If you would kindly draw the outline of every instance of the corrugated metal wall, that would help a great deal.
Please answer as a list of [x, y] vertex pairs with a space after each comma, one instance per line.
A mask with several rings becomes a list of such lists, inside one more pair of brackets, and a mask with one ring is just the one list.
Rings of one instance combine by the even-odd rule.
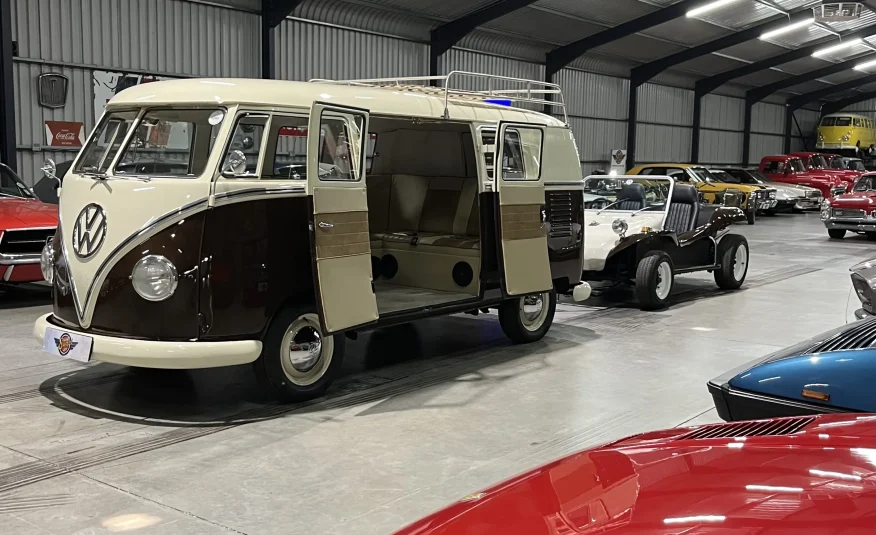
[[[171, 76], [203, 76], [258, 77], [260, 73], [260, 17], [245, 10], [183, 0], [12, 0], [13, 38], [19, 43], [14, 68], [18, 172], [27, 183], [33, 183], [41, 178], [39, 170], [44, 159], [51, 156], [57, 161], [73, 159], [76, 150], [45, 151], [44, 120], [83, 121], [87, 134], [94, 126], [92, 70], [100, 70]], [[36, 76], [49, 72], [63, 74], [69, 78], [68, 98], [64, 109], [41, 108], [37, 103]]]
[[740, 98], [711, 94], [704, 97], [702, 103], [700, 139], [700, 162], [707, 165], [712, 164], [738, 164], [742, 162], [742, 155], [744, 116], [744, 100]]

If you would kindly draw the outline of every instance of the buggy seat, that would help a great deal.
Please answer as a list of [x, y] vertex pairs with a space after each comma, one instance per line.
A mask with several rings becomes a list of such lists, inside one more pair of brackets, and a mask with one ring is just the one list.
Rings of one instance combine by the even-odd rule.
[[638, 183], [631, 183], [623, 186], [617, 197], [617, 204], [615, 208], [619, 210], [641, 210], [647, 207], [646, 194], [644, 186]]
[[673, 190], [671, 200], [664, 227], [664, 230], [671, 230], [679, 234], [685, 233], [694, 229], [697, 221], [699, 209], [699, 202], [697, 189], [691, 185], [676, 183]]

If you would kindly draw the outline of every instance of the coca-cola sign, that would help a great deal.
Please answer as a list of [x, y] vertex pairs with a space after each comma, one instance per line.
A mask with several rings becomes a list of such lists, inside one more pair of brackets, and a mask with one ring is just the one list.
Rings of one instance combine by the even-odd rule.
[[84, 127], [82, 122], [59, 121], [45, 121], [46, 143], [47, 146], [56, 147], [81, 147], [83, 143], [84, 131]]

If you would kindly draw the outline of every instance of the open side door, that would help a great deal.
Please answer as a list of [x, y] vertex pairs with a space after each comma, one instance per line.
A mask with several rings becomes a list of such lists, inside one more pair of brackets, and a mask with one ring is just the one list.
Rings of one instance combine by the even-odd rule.
[[373, 290], [366, 187], [364, 173], [365, 144], [367, 139], [369, 114], [367, 110], [315, 102], [310, 113], [307, 146], [307, 187], [313, 209], [311, 224], [311, 237], [317, 303], [324, 333], [328, 334], [375, 322], [378, 318], [376, 298]]
[[542, 126], [519, 123], [500, 122], [496, 138], [497, 154], [495, 165], [496, 184], [499, 200], [499, 232], [504, 274], [504, 293], [513, 296], [551, 290], [553, 286], [550, 269], [545, 221], [545, 192], [543, 179], [541, 175], [541, 163], [545, 133]]

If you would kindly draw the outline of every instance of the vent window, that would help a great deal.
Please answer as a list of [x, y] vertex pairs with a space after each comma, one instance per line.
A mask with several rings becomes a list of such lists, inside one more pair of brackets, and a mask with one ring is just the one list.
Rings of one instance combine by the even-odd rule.
[[730, 438], [756, 436], [770, 436], [789, 435], [799, 432], [816, 420], [814, 417], [803, 417], [801, 418], [787, 418], [772, 420], [753, 421], [728, 424], [722, 424], [708, 425], [695, 429], [688, 433], [677, 438], [677, 440], [694, 440], [716, 438]]

